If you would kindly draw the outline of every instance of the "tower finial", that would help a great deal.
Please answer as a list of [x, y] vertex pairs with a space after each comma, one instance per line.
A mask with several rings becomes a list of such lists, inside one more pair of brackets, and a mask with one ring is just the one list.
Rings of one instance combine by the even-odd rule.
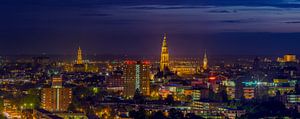
[[167, 35], [168, 34], [164, 33], [163, 42], [162, 46], [163, 44], [163, 47], [167, 47]]

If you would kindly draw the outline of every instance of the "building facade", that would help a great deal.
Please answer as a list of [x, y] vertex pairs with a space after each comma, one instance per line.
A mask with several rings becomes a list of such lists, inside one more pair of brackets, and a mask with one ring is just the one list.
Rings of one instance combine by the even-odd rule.
[[110, 77], [108, 78], [107, 83], [107, 89], [108, 91], [117, 92], [119, 91], [122, 92], [124, 91], [124, 79], [122, 78], [123, 74], [123, 72], [121, 71], [113, 71]]
[[43, 88], [42, 91], [42, 108], [48, 111], [53, 112], [63, 112], [67, 111], [68, 107], [72, 100], [72, 92], [71, 88], [63, 88], [62, 85], [62, 78], [58, 77], [54, 77], [52, 80], [52, 87], [50, 88]]
[[146, 61], [125, 61], [123, 68], [124, 89], [124, 95], [127, 97], [131, 98], [133, 97], [135, 92], [137, 89], [144, 95], [150, 95], [150, 62]]

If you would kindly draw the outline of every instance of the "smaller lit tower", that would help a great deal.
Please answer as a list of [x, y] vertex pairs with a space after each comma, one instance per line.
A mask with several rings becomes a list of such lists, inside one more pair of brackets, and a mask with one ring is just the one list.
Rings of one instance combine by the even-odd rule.
[[202, 68], [205, 70], [209, 69], [208, 68], [208, 62], [206, 50], [205, 51], [203, 60], [203, 64]]
[[82, 51], [80, 47], [79, 46], [77, 53], [77, 64], [83, 64], [82, 57]]

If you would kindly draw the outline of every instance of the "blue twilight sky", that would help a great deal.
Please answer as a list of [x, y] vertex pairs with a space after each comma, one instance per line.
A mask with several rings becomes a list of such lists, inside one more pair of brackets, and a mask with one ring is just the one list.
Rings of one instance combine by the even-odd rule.
[[163, 33], [167, 32], [170, 53], [174, 55], [202, 55], [205, 48], [210, 54], [219, 55], [229, 54], [238, 55], [281, 55], [285, 53], [289, 53], [300, 54], [300, 0], [0, 0], [0, 54], [74, 54], [77, 47], [80, 45], [86, 54], [117, 54], [140, 55], [159, 55], [160, 51], [160, 45]]

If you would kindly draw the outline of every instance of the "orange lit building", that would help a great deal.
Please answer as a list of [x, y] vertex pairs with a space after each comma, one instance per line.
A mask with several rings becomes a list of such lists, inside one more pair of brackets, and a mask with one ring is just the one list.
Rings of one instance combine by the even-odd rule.
[[277, 61], [280, 62], [298, 62], [296, 55], [291, 54], [287, 54], [286, 56], [285, 54], [283, 58], [277, 58]]
[[194, 75], [193, 74], [197, 73], [198, 65], [199, 61], [198, 63], [197, 60], [192, 58], [187, 58], [181, 59], [183, 58], [175, 59], [174, 57], [174, 60], [170, 62], [171, 71], [176, 72], [177, 75], [185, 77], [184, 76]]
[[297, 60], [296, 55], [289, 54], [284, 56], [284, 61], [287, 62], [296, 62]]
[[43, 88], [42, 91], [42, 108], [48, 111], [55, 112], [62, 112], [67, 111], [67, 109], [72, 100], [72, 92], [71, 88], [63, 88], [62, 85], [62, 78], [58, 77], [54, 77], [52, 80], [52, 87], [50, 88]]
[[177, 75], [181, 76], [186, 75], [191, 75], [196, 73], [197, 69], [195, 67], [183, 66], [175, 66], [172, 68], [172, 72], [173, 71], [177, 73]]
[[137, 88], [138, 89], [139, 89], [143, 95], [150, 95], [150, 62], [148, 61], [125, 61], [123, 69], [124, 88], [124, 95], [127, 97], [132, 98]]
[[3, 112], [2, 112], [5, 117], [9, 119], [21, 119], [22, 117], [21, 111], [19, 111], [17, 105], [14, 105], [11, 100], [4, 99], [3, 101], [3, 105], [4, 109], [3, 107]]
[[244, 98], [248, 100], [256, 98], [255, 97], [255, 87], [244, 87], [243, 90], [243, 94]]

